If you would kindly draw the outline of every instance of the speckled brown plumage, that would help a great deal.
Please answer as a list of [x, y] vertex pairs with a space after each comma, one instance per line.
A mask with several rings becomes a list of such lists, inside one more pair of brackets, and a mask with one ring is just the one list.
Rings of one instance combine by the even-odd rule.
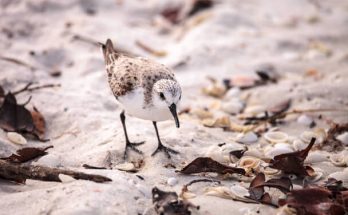
[[125, 95], [131, 91], [139, 87], [144, 87], [144, 103], [148, 104], [151, 103], [151, 95], [153, 86], [155, 82], [162, 79], [175, 80], [174, 74], [166, 67], [163, 65], [145, 58], [134, 58], [118, 54], [112, 49], [109, 48], [110, 44], [106, 44], [106, 47], [103, 48], [106, 67], [107, 72], [108, 76], [108, 81], [113, 93], [116, 98]]

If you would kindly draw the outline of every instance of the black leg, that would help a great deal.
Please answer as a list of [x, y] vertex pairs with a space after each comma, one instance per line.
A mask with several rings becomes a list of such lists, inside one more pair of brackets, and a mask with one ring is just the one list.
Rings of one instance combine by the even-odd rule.
[[158, 146], [154, 153], [153, 151], [152, 157], [153, 156], [159, 152], [159, 151], [163, 151], [167, 156], [169, 158], [171, 158], [170, 153], [176, 154], [180, 153], [168, 147], [165, 147], [162, 143], [159, 136], [157, 125], [155, 121], [153, 121], [153, 125], [154, 125], [158, 141]]
[[128, 136], [126, 127], [125, 120], [126, 119], [124, 111], [122, 111], [120, 115], [120, 117], [122, 124], [125, 136], [126, 142], [126, 146], [124, 154], [124, 159], [128, 158], [127, 157], [128, 148], [134, 151], [139, 154], [140, 154], [144, 153], [135, 147], [145, 143], [145, 141], [140, 142], [136, 143], [134, 143], [130, 142]]

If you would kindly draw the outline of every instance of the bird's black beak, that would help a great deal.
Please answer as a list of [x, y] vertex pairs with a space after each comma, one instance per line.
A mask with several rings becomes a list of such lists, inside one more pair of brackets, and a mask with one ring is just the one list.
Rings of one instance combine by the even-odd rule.
[[176, 125], [177, 128], [181, 127], [180, 126], [179, 120], [177, 114], [176, 107], [176, 103], [175, 105], [174, 103], [169, 106], [170, 111], [172, 114], [174, 118]]

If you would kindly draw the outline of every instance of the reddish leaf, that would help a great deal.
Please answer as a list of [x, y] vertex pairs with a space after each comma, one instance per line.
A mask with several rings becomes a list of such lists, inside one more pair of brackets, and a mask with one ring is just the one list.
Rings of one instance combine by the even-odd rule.
[[189, 164], [187, 165], [181, 170], [178, 172], [185, 174], [191, 174], [205, 172], [214, 172], [220, 174], [224, 174], [231, 173], [229, 174], [235, 173], [243, 175], [245, 174], [245, 170], [241, 168], [237, 168], [228, 166], [220, 163], [208, 157], [199, 157], [194, 160]]
[[24, 148], [17, 150], [16, 154], [12, 154], [11, 156], [4, 158], [0, 158], [0, 159], [8, 161], [14, 163], [23, 163], [29, 161], [38, 157], [43, 156], [47, 154], [46, 150], [50, 148], [53, 148], [53, 146], [47, 146], [49, 147], [41, 148], [36, 148], [30, 147]]
[[45, 132], [46, 123], [44, 118], [42, 114], [41, 114], [34, 106], [33, 111], [31, 111], [31, 115], [33, 120], [34, 128], [33, 132], [32, 132], [38, 139], [43, 140], [44, 140]]
[[300, 151], [289, 153], [287, 153], [275, 156], [270, 162], [270, 167], [276, 169], [282, 170], [285, 173], [298, 175], [296, 176], [308, 176], [311, 174], [307, 171], [311, 169], [305, 167], [304, 165], [304, 161], [308, 155], [308, 154], [310, 150], [314, 144], [316, 139], [312, 138], [310, 143], [306, 148], [306, 149]]
[[259, 173], [259, 174], [255, 176], [255, 177], [251, 182], [249, 188], [249, 192], [250, 196], [249, 197], [254, 200], [259, 201], [261, 200], [263, 195], [264, 195], [264, 189], [262, 185], [264, 184], [265, 180], [265, 175], [263, 173]]

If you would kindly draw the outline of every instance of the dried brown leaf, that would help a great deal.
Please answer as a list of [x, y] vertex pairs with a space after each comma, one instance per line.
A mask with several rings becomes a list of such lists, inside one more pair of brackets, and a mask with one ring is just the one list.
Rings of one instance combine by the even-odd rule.
[[243, 175], [245, 175], [245, 170], [241, 168], [237, 168], [228, 166], [220, 163], [208, 157], [201, 157], [197, 158], [187, 165], [181, 170], [178, 172], [185, 174], [192, 174], [206, 172], [212, 172], [220, 174], [225, 174], [229, 173], [230, 174], [235, 173]]
[[38, 139], [43, 140], [44, 140], [45, 135], [46, 123], [44, 118], [42, 114], [38, 111], [36, 107], [34, 107], [32, 112], [31, 110], [31, 115], [33, 120], [34, 128], [32, 132]]
[[12, 154], [11, 156], [3, 158], [0, 158], [1, 160], [5, 160], [10, 162], [13, 163], [23, 163], [34, 159], [47, 154], [46, 150], [50, 149], [48, 148], [53, 148], [53, 146], [49, 146], [44, 148], [39, 148], [29, 147], [20, 149], [16, 151], [16, 154]]

